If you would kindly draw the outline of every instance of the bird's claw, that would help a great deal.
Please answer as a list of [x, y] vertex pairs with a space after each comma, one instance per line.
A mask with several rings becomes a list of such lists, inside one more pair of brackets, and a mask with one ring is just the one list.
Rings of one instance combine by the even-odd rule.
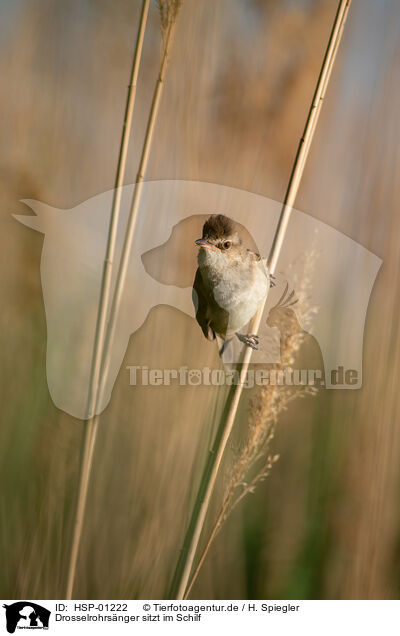
[[259, 336], [256, 334], [239, 334], [239, 333], [235, 335], [237, 335], [238, 339], [246, 345], [254, 350], [258, 350], [259, 340]]

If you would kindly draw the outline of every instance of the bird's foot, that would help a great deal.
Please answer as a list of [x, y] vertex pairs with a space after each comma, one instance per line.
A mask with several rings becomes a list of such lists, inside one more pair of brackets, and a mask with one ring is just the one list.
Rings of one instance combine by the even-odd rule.
[[270, 284], [270, 288], [275, 287], [276, 285], [276, 281], [275, 283], [276, 277], [274, 275], [270, 274], [269, 273]]
[[246, 334], [236, 333], [236, 335], [240, 341], [244, 343], [246, 346], [250, 347], [255, 350], [259, 349], [258, 348], [259, 340], [259, 336], [256, 334]]

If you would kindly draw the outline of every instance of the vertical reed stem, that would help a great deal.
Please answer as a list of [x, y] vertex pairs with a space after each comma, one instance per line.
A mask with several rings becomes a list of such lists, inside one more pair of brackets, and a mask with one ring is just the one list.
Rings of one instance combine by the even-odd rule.
[[170, 48], [174, 29], [176, 22], [172, 21], [168, 26], [160, 69], [154, 92], [148, 120], [142, 152], [137, 175], [135, 187], [130, 209], [118, 273], [110, 311], [110, 315], [105, 340], [100, 383], [96, 405], [96, 411], [99, 407], [105, 386], [109, 368], [110, 358], [120, 304], [125, 283], [127, 271], [138, 213], [144, 177], [147, 168], [153, 136], [161, 99]]
[[67, 598], [71, 598], [82, 531], [93, 458], [93, 453], [97, 436], [99, 417], [96, 413], [100, 407], [106, 383], [117, 319], [125, 283], [138, 212], [144, 177], [146, 172], [163, 88], [169, 53], [176, 21], [177, 11], [169, 22], [165, 36], [163, 53], [159, 73], [154, 92], [146, 129], [138, 171], [125, 234], [117, 276], [108, 319], [101, 349], [101, 363], [94, 381], [88, 408], [88, 419], [85, 427], [84, 442], [81, 463], [81, 472], [78, 490], [78, 499], [68, 581]]
[[[106, 323], [111, 287], [111, 281], [113, 262], [115, 254], [116, 239], [120, 210], [121, 197], [129, 142], [139, 69], [150, 0], [143, 0], [129, 83], [117, 169], [106, 251], [104, 262], [93, 351], [87, 404], [86, 408], [87, 418], [91, 417], [96, 402], [97, 390], [103, 353]], [[71, 549], [69, 559], [66, 594], [67, 599], [71, 598], [74, 584], [86, 499], [97, 427], [89, 418], [84, 425], [83, 449], [80, 462], [80, 473]]]
[[[252, 352], [248, 347], [243, 356], [239, 383], [230, 390], [213, 446], [209, 453], [196, 498], [191, 518], [177, 564], [169, 595], [173, 599], [184, 599], [190, 575], [213, 492], [218, 472], [229, 437], [233, 427]], [[327, 47], [303, 134], [300, 141], [288, 185], [268, 260], [269, 273], [274, 273], [281, 250], [290, 217], [301, 180], [325, 94], [342, 34], [351, 0], [340, 0]], [[257, 333], [260, 325], [265, 305], [266, 298], [263, 304], [254, 317], [250, 329], [250, 333]]]

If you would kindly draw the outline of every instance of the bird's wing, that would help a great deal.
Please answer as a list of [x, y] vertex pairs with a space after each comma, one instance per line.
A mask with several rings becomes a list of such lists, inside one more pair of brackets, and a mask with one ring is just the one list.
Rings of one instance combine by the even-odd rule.
[[270, 275], [269, 270], [267, 263], [267, 258], [262, 257], [259, 253], [252, 251], [254, 250], [247, 249], [247, 250], [251, 255], [254, 261], [258, 262], [262, 265], [264, 270], [265, 270], [267, 276], [269, 276]]
[[207, 297], [207, 293], [202, 278], [199, 268], [197, 269], [195, 279], [193, 284], [192, 297], [196, 312], [196, 319], [200, 326], [206, 338], [210, 340], [215, 339], [215, 334], [213, 330], [210, 326], [209, 320], [207, 317], [208, 302]]
[[247, 252], [251, 254], [254, 259], [254, 260], [258, 261], [263, 260], [259, 253], [255, 252], [252, 250], [248, 248], [247, 247]]
[[262, 269], [265, 274], [270, 280], [272, 284], [270, 285], [272, 286], [276, 285], [273, 283], [271, 279], [272, 279], [276, 278], [269, 271], [269, 269], [267, 263], [267, 259], [262, 257], [261, 256], [260, 254], [248, 249], [247, 251], [249, 252], [254, 260], [255, 261], [259, 263], [262, 268]]

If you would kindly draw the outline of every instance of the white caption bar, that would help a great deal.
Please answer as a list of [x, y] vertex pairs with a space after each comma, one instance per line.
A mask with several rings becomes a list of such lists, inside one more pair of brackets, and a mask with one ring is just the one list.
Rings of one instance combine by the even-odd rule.
[[2, 601], [1, 633], [25, 634], [31, 630], [48, 634], [132, 634], [216, 634], [228, 629], [237, 633], [241, 630], [254, 630], [256, 634], [269, 633], [275, 635], [298, 634], [335, 636], [339, 633], [363, 632], [363, 636], [383, 632], [388, 636], [399, 633], [400, 601], [270, 601], [266, 600], [202, 601], [77, 601], [21, 601]]

